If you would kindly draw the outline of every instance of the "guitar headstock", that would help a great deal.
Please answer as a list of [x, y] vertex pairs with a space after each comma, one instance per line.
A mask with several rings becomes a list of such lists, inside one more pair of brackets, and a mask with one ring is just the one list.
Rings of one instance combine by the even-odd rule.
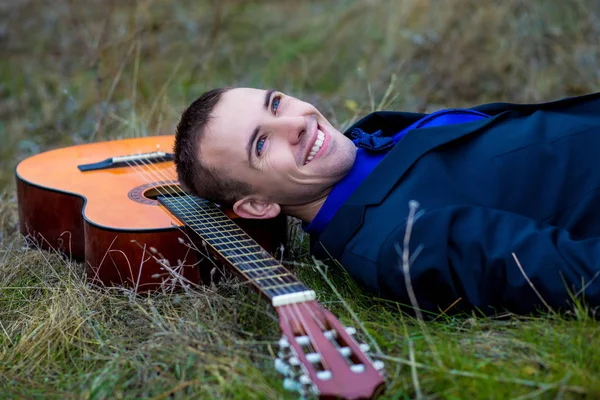
[[381, 373], [383, 366], [382, 361], [372, 361], [366, 353], [369, 349], [369, 345], [357, 343], [353, 336], [355, 332], [354, 328], [345, 328], [334, 316], [315, 301], [308, 301], [299, 303], [276, 306], [283, 335], [279, 343], [280, 348], [279, 355], [275, 362], [275, 368], [285, 376], [284, 387], [290, 390], [296, 390], [304, 397], [356, 399], [369, 399], [378, 397], [383, 390], [384, 379]]

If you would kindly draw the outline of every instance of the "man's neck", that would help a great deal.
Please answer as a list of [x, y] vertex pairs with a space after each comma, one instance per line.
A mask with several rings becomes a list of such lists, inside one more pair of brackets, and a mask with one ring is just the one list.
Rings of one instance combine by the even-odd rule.
[[311, 223], [314, 218], [317, 214], [326, 200], [328, 195], [326, 195], [312, 202], [300, 205], [286, 206], [282, 206], [282, 211], [284, 214], [292, 216], [298, 218], [307, 223]]

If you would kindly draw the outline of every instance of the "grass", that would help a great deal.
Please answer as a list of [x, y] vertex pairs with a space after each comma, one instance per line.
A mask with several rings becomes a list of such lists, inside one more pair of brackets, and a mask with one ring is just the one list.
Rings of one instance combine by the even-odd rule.
[[[314, 103], [340, 128], [377, 108], [423, 111], [495, 101], [543, 101], [600, 89], [600, 50], [597, 45], [600, 23], [598, 3], [592, 0], [536, 1], [401, 0], [276, 2], [231, 0], [211, 1], [139, 0], [135, 1], [59, 1], [23, 0], [0, 4], [0, 254], [0, 398], [295, 398], [281, 388], [281, 380], [271, 365], [279, 333], [274, 311], [238, 280], [227, 279], [215, 287], [202, 287], [179, 293], [161, 293], [140, 297], [116, 288], [96, 288], [85, 283], [82, 264], [69, 262], [57, 255], [24, 247], [17, 231], [17, 210], [13, 172], [17, 161], [46, 149], [98, 140], [172, 132], [182, 108], [206, 89], [223, 85], [273, 86]], [[598, 324], [582, 304], [560, 315], [482, 317], [476, 313], [452, 317], [441, 314], [424, 323], [410, 316], [400, 305], [366, 296], [333, 264], [322, 275], [295, 239], [290, 245], [295, 273], [318, 292], [319, 300], [345, 324], [356, 325], [354, 314], [367, 331], [358, 333], [387, 362], [387, 399], [421, 398], [600, 398], [600, 333]]]

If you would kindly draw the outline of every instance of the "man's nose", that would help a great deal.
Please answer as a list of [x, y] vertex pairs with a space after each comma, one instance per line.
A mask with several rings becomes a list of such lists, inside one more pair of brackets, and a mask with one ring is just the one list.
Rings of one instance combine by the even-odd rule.
[[276, 135], [283, 138], [293, 145], [299, 143], [306, 130], [307, 122], [305, 116], [298, 116], [296, 117], [279, 117], [271, 122], [271, 128]]

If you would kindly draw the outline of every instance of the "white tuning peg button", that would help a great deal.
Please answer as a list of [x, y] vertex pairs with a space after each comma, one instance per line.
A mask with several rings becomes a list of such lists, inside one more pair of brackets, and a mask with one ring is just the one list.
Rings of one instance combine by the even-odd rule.
[[350, 347], [344, 346], [346, 347], [341, 347], [338, 349], [341, 355], [345, 357], [349, 357], [352, 353]]
[[310, 337], [308, 336], [297, 336], [296, 339], [297, 343], [302, 346], [308, 346], [310, 343]]
[[332, 374], [331, 372], [327, 370], [325, 370], [317, 372], [317, 378], [321, 380], [329, 380], [332, 378]]
[[305, 355], [305, 356], [308, 361], [313, 364], [317, 363], [321, 361], [321, 357], [320, 353], [309, 353]]
[[354, 327], [350, 326], [349, 326], [345, 328], [346, 332], [350, 335], [352, 335], [356, 334], [356, 329]]
[[369, 345], [365, 343], [363, 343], [359, 344], [359, 346], [360, 350], [364, 352], [368, 352], [370, 350], [370, 346]]
[[289, 365], [279, 358], [276, 358], [274, 362], [274, 367], [276, 371], [285, 376], [289, 375], [291, 369]]
[[362, 364], [355, 364], [350, 366], [351, 371], [357, 373], [363, 373], [365, 369], [365, 366]]
[[290, 346], [288, 339], [284, 336], [283, 335], [279, 341], [278, 341], [280, 348], [289, 348]]
[[330, 340], [333, 340], [337, 338], [337, 332], [334, 330], [326, 330], [328, 331], [324, 331], [324, 333], [323, 333], [326, 338]]
[[299, 383], [302, 385], [311, 385], [312, 383], [311, 379], [305, 374], [299, 377]]
[[289, 378], [285, 378], [283, 382], [283, 386], [285, 390], [292, 391], [300, 391], [301, 387], [300, 383], [293, 379]]
[[383, 370], [385, 366], [383, 362], [379, 360], [377, 360], [373, 362], [373, 365], [377, 371], [379, 371]]

